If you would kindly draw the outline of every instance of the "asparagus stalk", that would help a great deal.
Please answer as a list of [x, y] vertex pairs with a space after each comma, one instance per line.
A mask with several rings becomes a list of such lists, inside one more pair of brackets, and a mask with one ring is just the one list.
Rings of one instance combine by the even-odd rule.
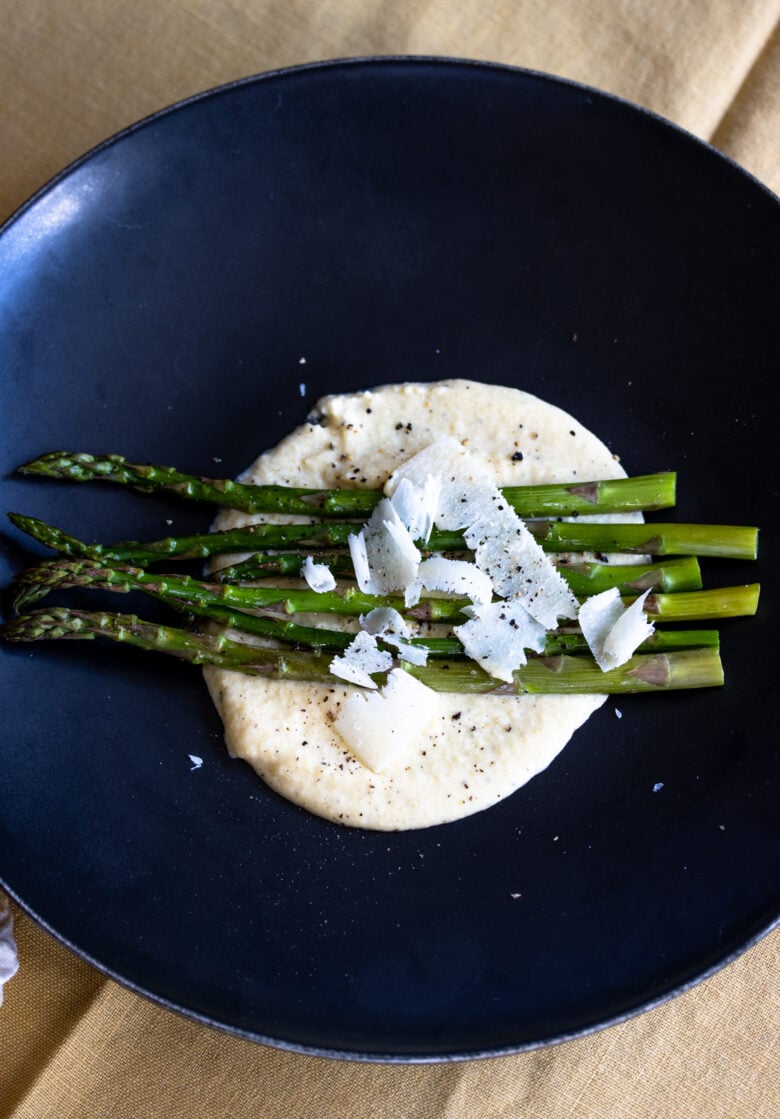
[[[638, 593], [650, 589], [671, 593], [676, 591], [701, 589], [702, 585], [700, 566], [696, 557], [687, 556], [649, 564], [612, 564], [596, 561], [586, 561], [559, 565], [558, 570], [575, 595], [583, 597], [617, 586], [623, 594]], [[220, 582], [234, 583], [251, 582], [278, 575], [299, 576], [306, 553], [257, 553], [241, 563], [214, 572], [214, 579]], [[317, 553], [317, 561], [327, 564], [335, 576], [355, 578], [350, 558], [341, 552]]]
[[[260, 524], [210, 533], [168, 538], [145, 543], [132, 541], [106, 545], [87, 545], [37, 519], [13, 513], [8, 515], [15, 525], [44, 544], [64, 553], [139, 565], [167, 558], [198, 559], [233, 552], [255, 552], [268, 549], [297, 551], [346, 548], [356, 526], [347, 522], [333, 522], [310, 524]], [[744, 559], [756, 559], [758, 528], [746, 526], [663, 523], [595, 523], [591, 522], [530, 520], [526, 524], [543, 548], [550, 553], [583, 552], [653, 555], [702, 556]], [[462, 532], [434, 530], [423, 548], [427, 551], [463, 551], [466, 547]]]
[[673, 523], [595, 523], [582, 521], [572, 522], [546, 521], [529, 521], [528, 527], [542, 547], [549, 552], [574, 551], [619, 552], [664, 556], [669, 555], [690, 555], [753, 560], [757, 555], [758, 528], [750, 526]]
[[745, 584], [733, 586], [672, 594], [650, 594], [645, 601], [644, 610], [650, 616], [665, 622], [681, 622], [709, 620], [741, 616], [754, 616], [757, 610], [760, 592], [760, 584]]
[[[431, 689], [445, 692], [503, 694], [529, 694], [654, 692], [722, 685], [724, 676], [717, 648], [708, 647], [676, 652], [637, 654], [624, 665], [609, 672], [602, 672], [590, 657], [539, 657], [514, 672], [514, 684], [499, 683], [470, 661], [445, 660], [422, 667], [403, 666]], [[206, 664], [272, 679], [303, 680], [345, 686], [343, 681], [329, 673], [327, 658], [315, 652], [290, 652], [251, 646], [220, 635], [198, 634], [176, 627], [150, 624], [133, 615], [60, 609], [25, 614], [0, 626], [0, 639], [12, 642], [27, 642], [48, 639], [89, 639], [103, 637], [143, 649], [167, 653], [194, 664]]]
[[[218, 622], [223, 626], [300, 648], [318, 649], [335, 653], [343, 651], [353, 639], [354, 632], [304, 625], [281, 618], [261, 617], [228, 607], [195, 603], [189, 604], [182, 599], [172, 604], [179, 610]], [[719, 634], [717, 630], [657, 630], [639, 646], [639, 651], [645, 652], [702, 647], [719, 647]], [[409, 638], [408, 643], [427, 652], [429, 657], [439, 658], [443, 657], [456, 658], [465, 655], [460, 641], [455, 636], [445, 637], [422, 636]], [[584, 636], [578, 632], [551, 632], [547, 635], [544, 656], [587, 653], [589, 649]], [[391, 652], [395, 652], [394, 647], [384, 642], [379, 642]]]
[[[382, 497], [382, 490], [360, 489], [315, 490], [271, 485], [250, 485], [222, 479], [211, 479], [182, 473], [172, 467], [134, 464], [115, 454], [97, 456], [84, 453], [52, 452], [20, 467], [21, 474], [80, 481], [107, 481], [127, 485], [142, 492], [159, 492], [254, 513], [274, 513], [365, 520]], [[663, 472], [639, 477], [504, 488], [503, 492], [508, 502], [523, 517], [587, 514], [661, 509], [675, 504], [676, 475], [672, 472]]]
[[[663, 563], [615, 565], [597, 561], [561, 564], [558, 570], [576, 595], [586, 596], [616, 586], [624, 593], [639, 592], [650, 589], [668, 592], [699, 589], [702, 585], [700, 566], [695, 556], [674, 558]], [[215, 580], [221, 582], [249, 582], [277, 576], [288, 577], [300, 576], [306, 552], [259, 552], [240, 564], [224, 568], [214, 573]], [[115, 559], [111, 550], [99, 545], [91, 546], [36, 518], [13, 513], [8, 516], [15, 525], [37, 540], [64, 554], [86, 558]], [[318, 552], [318, 562], [327, 564], [336, 577], [355, 578], [350, 557], [345, 551]]]
[[[183, 600], [194, 610], [196, 604], [219, 605], [274, 614], [323, 613], [357, 616], [380, 606], [390, 606], [409, 619], [433, 622], [463, 622], [462, 609], [471, 603], [465, 598], [424, 598], [415, 606], [407, 608], [401, 596], [376, 596], [363, 593], [353, 586], [329, 592], [262, 586], [241, 586], [202, 581], [186, 575], [154, 573], [127, 566], [113, 567], [86, 559], [46, 562], [25, 571], [18, 578], [14, 609], [19, 612], [42, 598], [52, 590], [79, 587], [114, 590], [125, 593], [138, 590], [167, 602]], [[645, 610], [659, 620], [690, 621], [755, 614], [760, 586], [751, 584], [673, 594], [651, 593], [645, 601]], [[637, 596], [628, 596], [624, 601], [628, 605]]]

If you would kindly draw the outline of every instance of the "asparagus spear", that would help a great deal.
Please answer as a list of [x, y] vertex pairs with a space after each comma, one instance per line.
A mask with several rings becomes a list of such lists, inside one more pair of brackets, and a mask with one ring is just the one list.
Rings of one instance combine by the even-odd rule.
[[[562, 564], [558, 570], [576, 595], [594, 594], [616, 585], [625, 593], [654, 589], [668, 592], [699, 589], [702, 585], [700, 568], [696, 557], [690, 556], [668, 560], [663, 563], [615, 565], [597, 562]], [[259, 552], [240, 564], [222, 569], [214, 573], [215, 580], [221, 582], [249, 582], [274, 576], [295, 577], [300, 576], [306, 552]], [[16, 526], [37, 540], [64, 554], [97, 559], [115, 559], [114, 552], [100, 545], [91, 546], [36, 518], [12, 513], [8, 516]], [[327, 564], [336, 576], [354, 578], [351, 559], [346, 552], [318, 552], [318, 562]]]
[[[145, 543], [130, 541], [107, 545], [87, 545], [37, 519], [13, 513], [9, 517], [15, 525], [44, 544], [67, 554], [92, 556], [121, 563], [143, 564], [167, 558], [196, 559], [233, 552], [254, 552], [267, 549], [286, 550], [346, 548], [356, 526], [347, 522], [304, 524], [255, 524], [236, 529], [164, 539]], [[526, 525], [545, 550], [554, 553], [581, 552], [720, 557], [724, 558], [755, 559], [757, 554], [758, 528], [745, 526], [662, 523], [607, 523], [531, 520]], [[434, 530], [423, 547], [428, 551], [462, 551], [466, 548], [462, 532]]]
[[[162, 492], [193, 500], [242, 510], [246, 512], [366, 519], [383, 495], [381, 491], [368, 489], [316, 490], [270, 485], [248, 485], [228, 480], [204, 478], [182, 473], [172, 467], [129, 463], [123, 456], [113, 454], [100, 456], [59, 451], [46, 454], [19, 468], [22, 474], [79, 481], [108, 481], [127, 485], [143, 492]], [[660, 509], [674, 505], [676, 476], [672, 471], [630, 478], [504, 488], [503, 492], [508, 502], [523, 517], [568, 515]]]
[[[337, 591], [321, 593], [308, 590], [262, 586], [241, 586], [202, 581], [186, 575], [154, 573], [127, 566], [114, 567], [86, 559], [44, 562], [18, 576], [14, 610], [21, 611], [54, 589], [81, 587], [129, 592], [139, 590], [167, 602], [184, 599], [194, 610], [197, 603], [228, 606], [274, 614], [327, 613], [356, 616], [380, 606], [390, 606], [406, 617], [420, 621], [443, 622], [463, 622], [462, 608], [471, 603], [465, 598], [424, 598], [415, 606], [407, 608], [402, 597], [368, 595], [351, 586]], [[755, 614], [760, 587], [756, 584], [670, 594], [651, 593], [645, 601], [645, 610], [659, 620], [688, 621]], [[635, 596], [630, 596], [623, 601], [628, 605]]]
[[[514, 673], [514, 684], [499, 683], [470, 661], [444, 660], [422, 667], [405, 666], [406, 670], [434, 690], [460, 693], [529, 694], [653, 692], [722, 685], [724, 676], [717, 648], [706, 648], [664, 653], [636, 654], [624, 666], [603, 673], [590, 657], [538, 657]], [[13, 642], [25, 642], [49, 639], [88, 639], [103, 637], [145, 649], [167, 653], [195, 664], [203, 663], [273, 679], [304, 680], [344, 686], [344, 682], [328, 673], [328, 659], [317, 653], [291, 652], [261, 648], [237, 642], [222, 635], [196, 634], [181, 628], [151, 624], [131, 615], [59, 609], [25, 614], [0, 626], [0, 639]]]
[[[559, 564], [558, 571], [575, 594], [584, 597], [616, 586], [625, 594], [653, 589], [670, 593], [678, 591], [700, 589], [702, 585], [700, 566], [695, 556], [684, 556], [658, 563], [642, 564], [611, 564], [597, 561]], [[299, 575], [306, 553], [256, 553], [246, 561], [214, 572], [214, 579], [220, 582], [236, 583], [249, 582], [278, 575], [291, 576]], [[343, 552], [317, 553], [317, 561], [328, 565], [335, 576], [354, 578], [351, 560]]]
[[[281, 618], [261, 617], [228, 607], [177, 600], [169, 604], [179, 610], [216, 621], [223, 626], [301, 648], [319, 649], [332, 652], [342, 652], [355, 636], [353, 632], [304, 625]], [[638, 649], [643, 652], [703, 647], [719, 647], [719, 634], [717, 630], [669, 630], [657, 629]], [[409, 638], [407, 643], [426, 651], [430, 657], [459, 657], [465, 655], [460, 641], [455, 637], [422, 636]], [[551, 632], [547, 634], [544, 655], [589, 653], [587, 641], [580, 632]], [[394, 653], [394, 647], [382, 642], [380, 637], [380, 643]]]
[[[529, 520], [526, 525], [544, 550], [553, 553], [585, 552], [660, 555], [690, 555], [754, 560], [757, 555], [758, 528], [748, 526], [668, 523], [637, 523]], [[342, 521], [309, 525], [261, 524], [209, 534], [213, 541], [210, 555], [228, 552], [254, 551], [260, 548], [288, 549], [345, 547], [356, 527]], [[466, 549], [463, 532], [434, 529], [424, 547], [430, 551], [456, 551]], [[207, 537], [202, 544], [208, 548]]]

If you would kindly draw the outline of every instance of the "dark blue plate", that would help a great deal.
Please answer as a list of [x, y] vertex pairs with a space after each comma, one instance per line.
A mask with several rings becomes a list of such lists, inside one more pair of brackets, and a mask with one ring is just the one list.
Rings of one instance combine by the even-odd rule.
[[[121, 982], [189, 1015], [262, 1041], [316, 1053], [405, 1061], [510, 1053], [618, 1021], [679, 991], [734, 957], [779, 919], [778, 719], [773, 661], [778, 514], [776, 413], [769, 400], [776, 371], [780, 206], [765, 189], [712, 150], [653, 116], [594, 91], [536, 74], [479, 63], [389, 59], [335, 63], [266, 75], [195, 98], [128, 130], [67, 170], [18, 213], [0, 236], [0, 358], [2, 405], [2, 508], [38, 515], [88, 539], [149, 538], [208, 527], [211, 512], [104, 488], [20, 480], [14, 467], [51, 448], [107, 451], [232, 476], [304, 418], [318, 395], [396, 381], [463, 377], [520, 386], [572, 411], [619, 452], [629, 473], [676, 468], [680, 475], [679, 519], [760, 523], [763, 555], [758, 565], [712, 564], [708, 583], [765, 580], [760, 617], [722, 625], [727, 686], [720, 691], [629, 699], [607, 703], [546, 773], [496, 808], [459, 823], [406, 834], [378, 834], [333, 827], [270, 794], [243, 762], [230, 761], [198, 670], [117, 647], [51, 645], [1, 650], [0, 876], [7, 889], [49, 930]], [[8, 531], [2, 582], [32, 558], [20, 534]]]

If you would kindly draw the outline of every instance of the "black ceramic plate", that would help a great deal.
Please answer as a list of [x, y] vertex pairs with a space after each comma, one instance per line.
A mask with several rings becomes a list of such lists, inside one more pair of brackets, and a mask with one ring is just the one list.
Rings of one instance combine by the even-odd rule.
[[[103, 488], [14, 478], [16, 465], [54, 447], [112, 452], [232, 476], [304, 418], [318, 395], [396, 381], [464, 377], [520, 386], [572, 411], [619, 452], [629, 473], [676, 467], [680, 475], [679, 519], [762, 524], [762, 559], [758, 565], [712, 564], [709, 582], [765, 580], [760, 617], [722, 625], [727, 685], [723, 690], [632, 699], [607, 703], [546, 773], [496, 808], [459, 823], [405, 834], [375, 834], [328, 825], [270, 794], [244, 763], [229, 760], [198, 670], [113, 646], [65, 645], [3, 650], [0, 875], [9, 892], [61, 939], [125, 984], [198, 1018], [273, 1044], [339, 1055], [415, 1060], [515, 1051], [611, 1023], [667, 997], [723, 964], [773, 925], [779, 913], [778, 706], [772, 702], [777, 505], [775, 412], [770, 402], [777, 363], [778, 204], [761, 186], [711, 150], [658, 119], [593, 91], [535, 74], [487, 65], [430, 60], [381, 60], [330, 64], [263, 76], [192, 100], [127, 131], [70, 168], [17, 215], [0, 238], [2, 509], [28, 511], [91, 539], [146, 538], [207, 527], [211, 512]], [[3, 582], [31, 558], [20, 536], [8, 531]]]

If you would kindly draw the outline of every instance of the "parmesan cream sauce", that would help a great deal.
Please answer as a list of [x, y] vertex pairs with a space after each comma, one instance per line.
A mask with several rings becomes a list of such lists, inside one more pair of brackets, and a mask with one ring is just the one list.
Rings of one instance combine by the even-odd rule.
[[[604, 696], [495, 696], [435, 695], [436, 712], [427, 731], [381, 773], [373, 773], [357, 760], [333, 727], [333, 719], [350, 690], [345, 686], [265, 680], [206, 666], [205, 680], [224, 724], [227, 749], [232, 756], [245, 759], [271, 788], [317, 815], [345, 825], [382, 830], [414, 829], [445, 823], [490, 807], [519, 788], [551, 763], [577, 729], [604, 701]], [[465, 442], [471, 454], [486, 462], [499, 486], [626, 476], [615, 455], [594, 435], [564, 411], [520, 390], [454, 379], [430, 384], [406, 383], [348, 395], [326, 397], [318, 403], [313, 418], [259, 458], [239, 479], [249, 483], [331, 488], [357, 486], [380, 488], [395, 468], [436, 439], [449, 434]], [[215, 529], [282, 519], [225, 511], [215, 520]], [[319, 616], [318, 623], [332, 628], [335, 620]], [[612, 519], [642, 519], [633, 513]]]

